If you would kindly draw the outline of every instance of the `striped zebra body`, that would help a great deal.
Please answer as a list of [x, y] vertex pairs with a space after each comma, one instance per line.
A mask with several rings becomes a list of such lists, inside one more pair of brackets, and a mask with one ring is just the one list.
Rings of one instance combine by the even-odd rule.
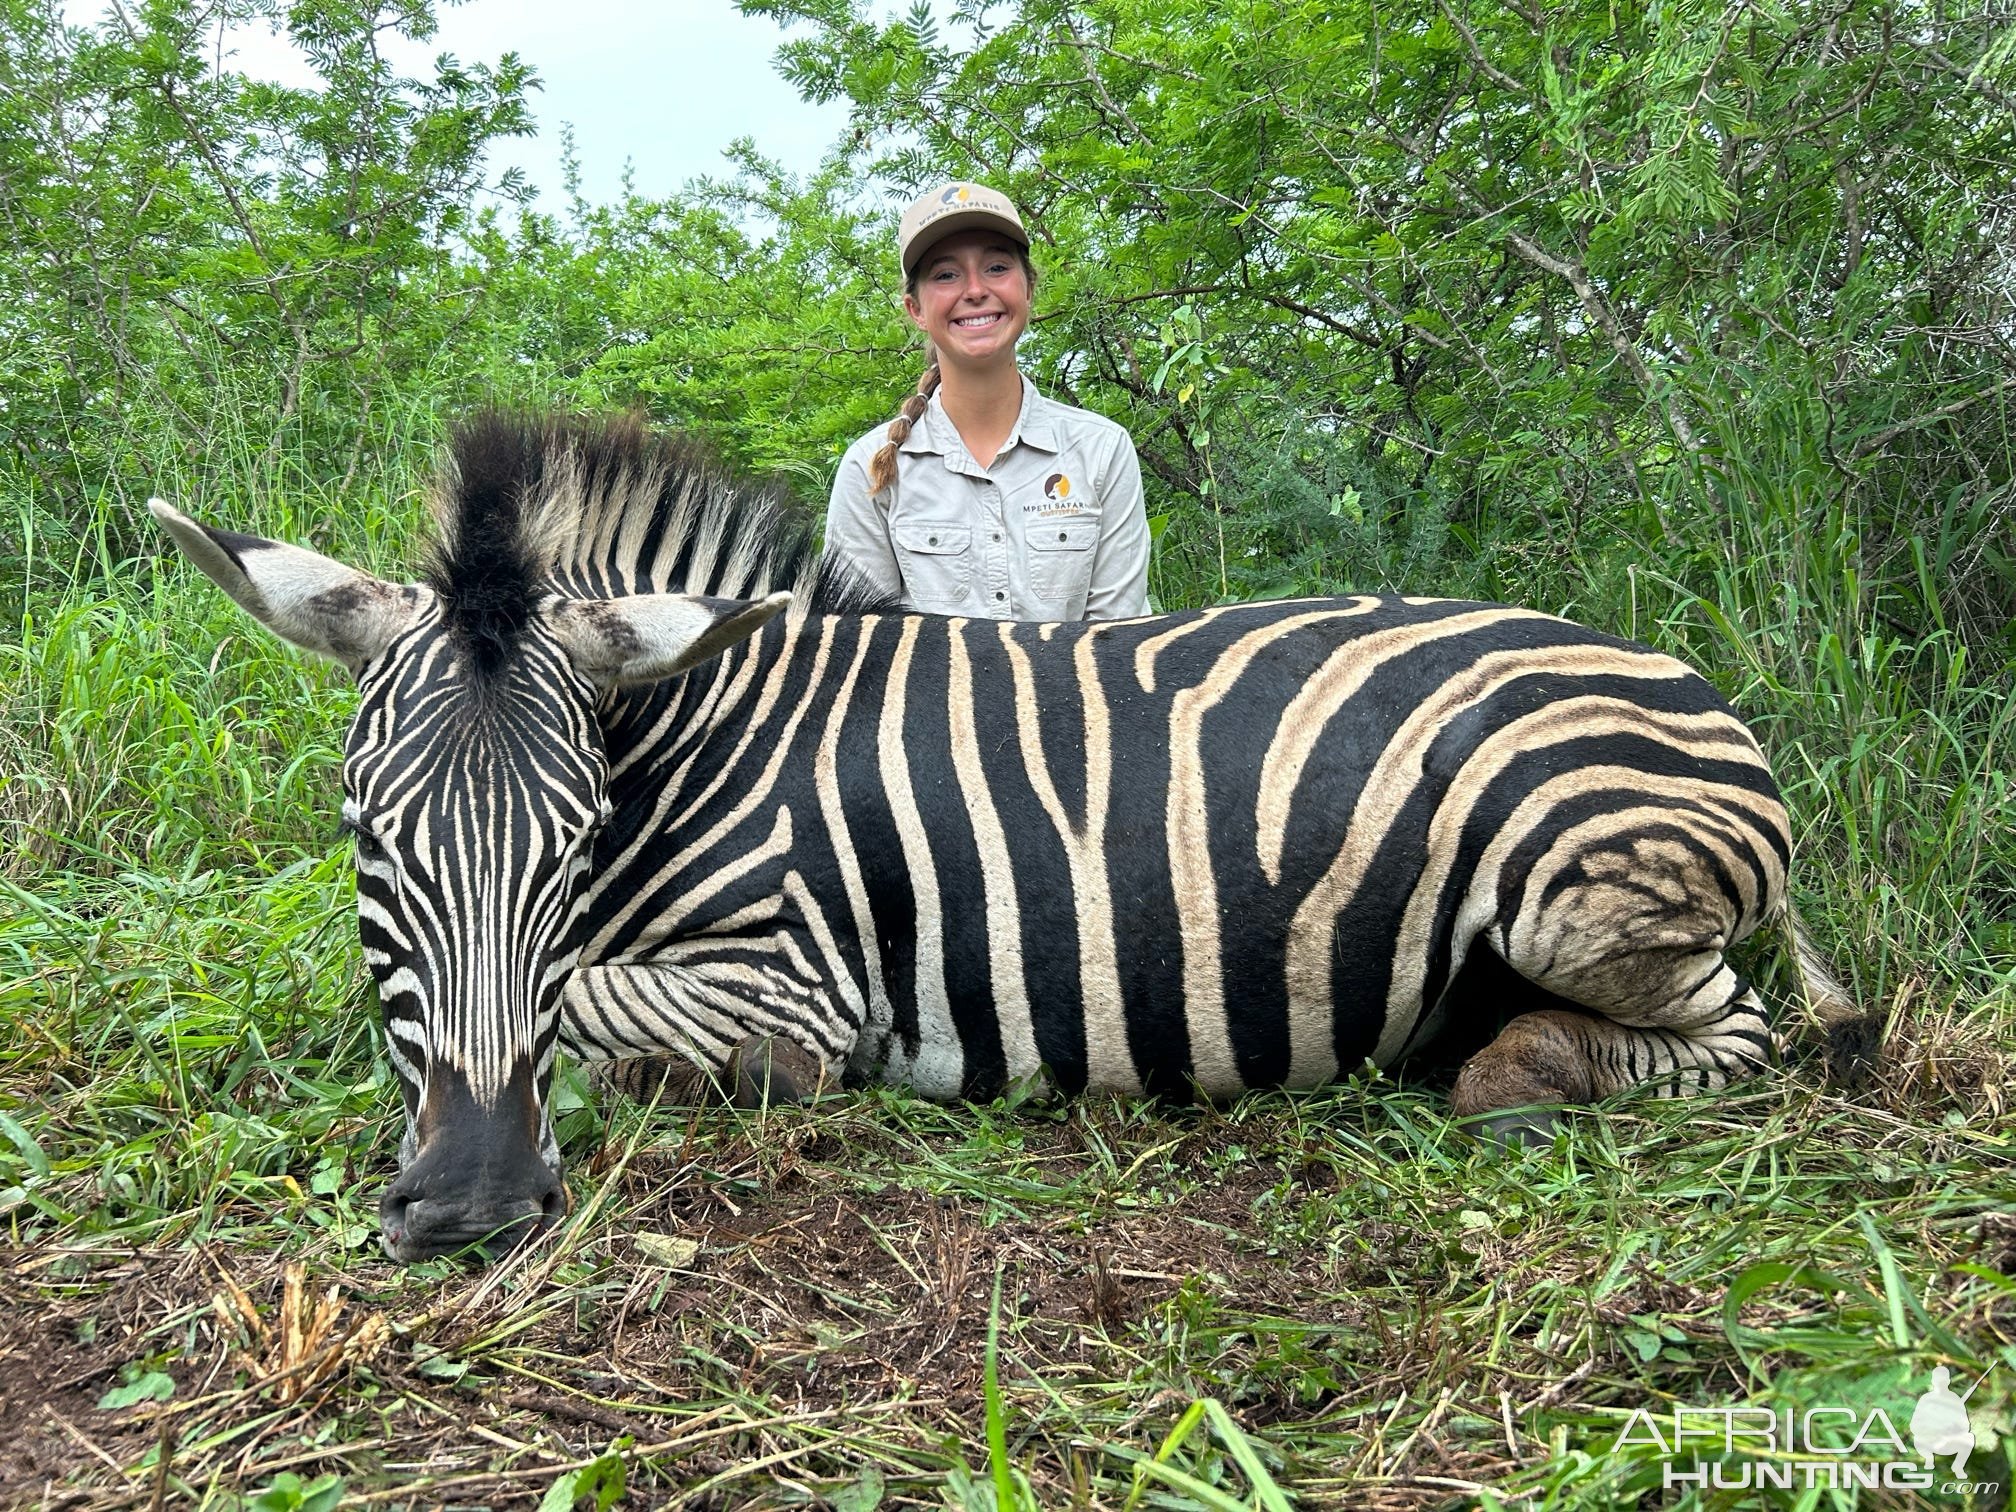
[[[1602, 977], [1601, 960], [1562, 959], [1563, 934], [1600, 926], [1597, 948], [1641, 953], [1649, 932], [1718, 943], [1742, 938], [1780, 905], [1788, 844], [1784, 815], [1756, 741], [1705, 682], [1672, 658], [1537, 613], [1449, 601], [1359, 598], [1239, 606], [1139, 621], [1065, 626], [894, 615], [795, 615], [723, 660], [714, 680], [651, 692], [610, 723], [636, 744], [613, 748], [617, 810], [638, 820], [603, 839], [586, 902], [585, 948], [567, 989], [562, 1041], [591, 1060], [676, 1051], [716, 1063], [749, 1034], [788, 1034], [857, 1081], [900, 1081], [929, 1096], [987, 1095], [1043, 1069], [1061, 1088], [1232, 1095], [1255, 1086], [1315, 1086], [1367, 1062], [1388, 1066], [1432, 1035], [1434, 1011], [1474, 942], [1582, 982]], [[1564, 869], [1593, 868], [1570, 909], [1550, 906]], [[1641, 1075], [1664, 1069], [1645, 1046]]]
[[297, 547], [203, 527], [156, 500], [151, 507], [184, 552], [264, 625], [351, 668], [360, 693], [344, 761], [344, 824], [357, 834], [359, 926], [408, 1115], [399, 1176], [380, 1203], [387, 1250], [405, 1260], [544, 1228], [566, 1207], [547, 1102], [555, 1051], [638, 1066], [669, 1055], [731, 1077], [782, 1045], [821, 1076], [902, 1082], [936, 1098], [987, 1094], [1041, 1072], [1064, 1089], [1224, 1096], [1393, 1064], [1449, 1028], [1504, 1028], [1463, 1065], [1454, 1108], [1517, 1135], [1526, 1104], [1586, 1102], [1640, 1082], [1708, 1088], [1769, 1061], [1766, 1015], [1722, 954], [1784, 904], [1787, 821], [1757, 742], [1704, 680], [1663, 654], [1524, 609], [1448, 601], [1362, 597], [1235, 606], [1120, 623], [1020, 624], [896, 613], [818, 559], [779, 499], [731, 490], [688, 452], [636, 429], [484, 417], [461, 431], [436, 500], [438, 543], [423, 581], [396, 586]]

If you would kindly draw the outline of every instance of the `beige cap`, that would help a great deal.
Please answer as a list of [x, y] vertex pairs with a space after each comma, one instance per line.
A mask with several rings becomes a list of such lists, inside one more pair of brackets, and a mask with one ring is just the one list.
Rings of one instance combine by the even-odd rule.
[[907, 209], [900, 222], [898, 240], [902, 270], [906, 280], [926, 252], [941, 239], [958, 231], [988, 227], [1006, 234], [1017, 245], [1027, 248], [1030, 241], [1015, 206], [1005, 196], [985, 186], [968, 182], [952, 182], [924, 194]]

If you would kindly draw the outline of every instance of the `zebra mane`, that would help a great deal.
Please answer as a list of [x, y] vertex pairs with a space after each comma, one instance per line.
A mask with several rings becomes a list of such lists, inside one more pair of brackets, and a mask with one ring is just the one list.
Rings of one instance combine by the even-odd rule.
[[848, 571], [818, 557], [809, 513], [780, 487], [737, 480], [692, 438], [651, 432], [636, 416], [602, 419], [483, 410], [456, 424], [432, 493], [434, 540], [423, 572], [485, 673], [504, 664], [540, 600], [553, 591], [582, 598], [680, 591], [732, 598], [755, 598], [783, 589], [794, 594], [794, 611], [845, 612], [890, 607]]

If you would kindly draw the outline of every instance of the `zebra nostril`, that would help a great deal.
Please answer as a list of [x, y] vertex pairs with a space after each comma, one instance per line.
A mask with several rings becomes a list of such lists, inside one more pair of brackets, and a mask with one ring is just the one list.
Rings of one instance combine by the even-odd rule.
[[388, 1191], [380, 1201], [379, 1208], [381, 1235], [386, 1246], [395, 1253], [407, 1242], [411, 1234], [414, 1216], [415, 1199], [394, 1189]]

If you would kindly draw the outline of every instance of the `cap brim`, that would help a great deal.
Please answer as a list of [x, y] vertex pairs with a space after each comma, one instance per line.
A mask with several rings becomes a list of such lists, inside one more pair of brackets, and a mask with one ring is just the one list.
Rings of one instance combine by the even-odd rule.
[[972, 209], [953, 213], [932, 221], [920, 231], [914, 243], [903, 255], [903, 272], [907, 277], [933, 248], [949, 236], [973, 229], [995, 230], [1016, 246], [1027, 249], [1030, 243], [1026, 232], [993, 211], [982, 209]]

